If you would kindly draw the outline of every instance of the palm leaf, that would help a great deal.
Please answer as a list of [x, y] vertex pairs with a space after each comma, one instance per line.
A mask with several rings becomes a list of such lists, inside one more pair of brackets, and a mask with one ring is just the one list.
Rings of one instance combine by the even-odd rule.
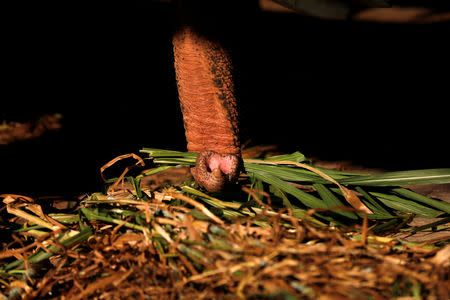
[[[369, 215], [369, 219], [386, 219], [397, 218], [397, 215], [412, 214], [430, 218], [441, 216], [450, 213], [450, 204], [440, 200], [427, 197], [401, 187], [405, 185], [433, 184], [450, 183], [450, 168], [388, 172], [380, 174], [369, 175], [345, 172], [316, 167], [308, 163], [304, 155], [299, 152], [289, 154], [269, 157], [262, 160], [244, 159], [244, 166], [245, 172], [250, 178], [254, 189], [260, 191], [264, 190], [262, 183], [269, 186], [269, 190], [273, 195], [282, 199], [282, 204], [286, 207], [295, 207], [291, 202], [291, 196], [307, 208], [326, 209], [331, 209], [334, 213], [349, 220], [355, 220], [356, 216], [362, 217], [362, 214], [348, 211], [332, 209], [333, 207], [344, 206], [343, 191], [352, 190], [359, 194], [361, 204], [374, 214]], [[146, 148], [140, 151], [146, 153], [159, 165], [195, 165], [196, 153], [172, 151], [158, 149]], [[300, 184], [309, 188], [307, 192], [295, 185]], [[213, 206], [215, 201], [202, 197]], [[340, 189], [336, 188], [332, 182], [339, 184]], [[332, 220], [328, 216], [324, 219]], [[291, 161], [292, 165], [285, 163]], [[262, 193], [257, 194], [262, 198]]]
[[370, 175], [361, 175], [339, 180], [341, 184], [364, 186], [389, 186], [410, 185], [435, 184], [450, 183], [450, 168], [443, 169], [429, 169], [421, 170], [401, 171]]

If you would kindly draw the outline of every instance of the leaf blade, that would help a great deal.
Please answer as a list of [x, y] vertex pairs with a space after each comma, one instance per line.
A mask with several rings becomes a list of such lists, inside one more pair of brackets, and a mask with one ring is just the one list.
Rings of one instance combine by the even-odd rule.
[[358, 175], [338, 180], [340, 183], [348, 185], [369, 186], [394, 186], [407, 185], [430, 184], [450, 183], [450, 168], [445, 168], [441, 169], [428, 169], [420, 170], [400, 171], [369, 175]]
[[305, 206], [313, 208], [327, 208], [324, 202], [318, 198], [306, 193], [302, 191], [290, 184], [270, 174], [262, 172], [253, 172], [254, 176], [267, 183], [274, 185], [285, 192], [292, 195], [305, 205]]

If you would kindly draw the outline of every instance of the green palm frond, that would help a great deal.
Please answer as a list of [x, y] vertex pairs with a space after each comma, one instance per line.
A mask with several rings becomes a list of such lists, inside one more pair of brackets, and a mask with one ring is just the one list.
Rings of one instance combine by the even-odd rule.
[[[432, 169], [390, 172], [370, 175], [339, 171], [316, 167], [308, 162], [303, 154], [296, 152], [291, 154], [265, 158], [261, 160], [244, 159], [244, 169], [252, 185], [269, 192], [275, 198], [279, 198], [280, 191], [283, 195], [282, 206], [289, 205], [294, 208], [306, 210], [312, 208], [332, 211], [334, 216], [350, 220], [363, 217], [362, 213], [357, 211], [353, 212], [338, 207], [350, 207], [340, 189], [333, 182], [318, 173], [321, 172], [356, 195], [366, 208], [372, 212], [368, 217], [372, 219], [386, 219], [397, 218], [407, 214], [412, 214], [428, 218], [440, 217], [450, 213], [450, 204], [444, 201], [426, 197], [401, 186], [408, 185], [435, 184], [450, 183], [450, 169]], [[159, 149], [146, 148], [140, 151], [146, 153], [158, 165], [195, 165], [196, 153], [169, 151]], [[285, 161], [291, 161], [293, 165], [287, 165]], [[305, 169], [306, 166], [316, 171]], [[278, 195], [272, 192], [278, 190]], [[283, 161], [282, 165], [276, 163]]]

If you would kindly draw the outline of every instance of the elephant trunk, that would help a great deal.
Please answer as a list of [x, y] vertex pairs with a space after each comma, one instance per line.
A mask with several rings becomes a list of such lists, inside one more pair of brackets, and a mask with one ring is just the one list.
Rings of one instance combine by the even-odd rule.
[[209, 8], [211, 1], [206, 2], [198, 1], [179, 1], [180, 24], [173, 37], [175, 67], [178, 91], [183, 117], [188, 151], [200, 153], [196, 166], [191, 171], [198, 183], [210, 191], [218, 191], [237, 179], [241, 165], [240, 160], [240, 147], [237, 106], [234, 91], [232, 76], [232, 66], [230, 56], [214, 35], [214, 23], [223, 21], [219, 16], [210, 15], [221, 10]]

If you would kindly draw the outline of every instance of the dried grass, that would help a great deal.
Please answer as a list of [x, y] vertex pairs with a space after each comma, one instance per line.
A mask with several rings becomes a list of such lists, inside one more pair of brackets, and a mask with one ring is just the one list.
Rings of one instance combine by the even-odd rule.
[[[450, 299], [450, 246], [447, 239], [418, 244], [375, 235], [367, 218], [363, 218], [360, 224], [348, 227], [323, 226], [312, 217], [315, 213], [328, 209], [310, 209], [301, 219], [289, 208], [278, 211], [271, 210], [270, 202], [259, 197], [263, 192], [244, 186], [243, 190], [261, 206], [245, 209], [253, 213], [237, 215], [221, 215], [219, 211], [191, 193], [184, 194], [182, 189], [166, 188], [154, 182], [167, 182], [160, 178], [140, 182], [139, 193], [147, 198], [143, 201], [130, 183], [114, 184], [107, 194], [93, 194], [80, 200], [78, 207], [43, 212], [41, 200], [17, 195], [2, 195], [5, 213], [2, 231], [11, 235], [2, 242], [0, 277], [1, 293], [12, 299], [33, 299], [46, 298], [69, 299], [148, 299], [387, 299], [395, 297], [410, 297], [414, 299]], [[233, 205], [217, 200], [216, 205]]]
[[[449, 259], [449, 246], [442, 247], [409, 246], [392, 239], [378, 239], [364, 229], [361, 240], [351, 238], [359, 231], [344, 232], [330, 229], [320, 229], [305, 221], [292, 217], [292, 213], [288, 211], [289, 218], [282, 218], [280, 214], [267, 214], [264, 210], [257, 216], [237, 219], [232, 223], [219, 224], [212, 220], [197, 220], [190, 214], [194, 208], [184, 208], [171, 207], [153, 198], [147, 207], [127, 203], [125, 209], [150, 215], [149, 231], [126, 228], [127, 218], [117, 225], [110, 226], [110, 222], [94, 220], [87, 222], [93, 229], [94, 234], [84, 241], [71, 248], [58, 246], [54, 234], [34, 241], [22, 233], [15, 233], [13, 241], [3, 246], [2, 259], [9, 257], [27, 259], [40, 248], [46, 248], [45, 243], [53, 244], [63, 249], [50, 258], [49, 270], [41, 277], [33, 277], [30, 268], [42, 267], [42, 264], [25, 264], [30, 278], [19, 282], [15, 276], [7, 276], [7, 270], [3, 270], [2, 292], [10, 295], [14, 290], [21, 289], [23, 299], [45, 298], [53, 296], [75, 299], [98, 297], [106, 299], [129, 298], [182, 299], [290, 299], [301, 298], [342, 299], [352, 297], [358, 299], [384, 299], [396, 296], [414, 296], [415, 291], [419, 291], [419, 296], [431, 299], [448, 299], [450, 282]], [[254, 226], [257, 219], [264, 220], [269, 227]], [[79, 229], [77, 222], [69, 225], [73, 231]], [[166, 212], [167, 217], [161, 217], [162, 211]], [[114, 207], [125, 207], [114, 203]]]

